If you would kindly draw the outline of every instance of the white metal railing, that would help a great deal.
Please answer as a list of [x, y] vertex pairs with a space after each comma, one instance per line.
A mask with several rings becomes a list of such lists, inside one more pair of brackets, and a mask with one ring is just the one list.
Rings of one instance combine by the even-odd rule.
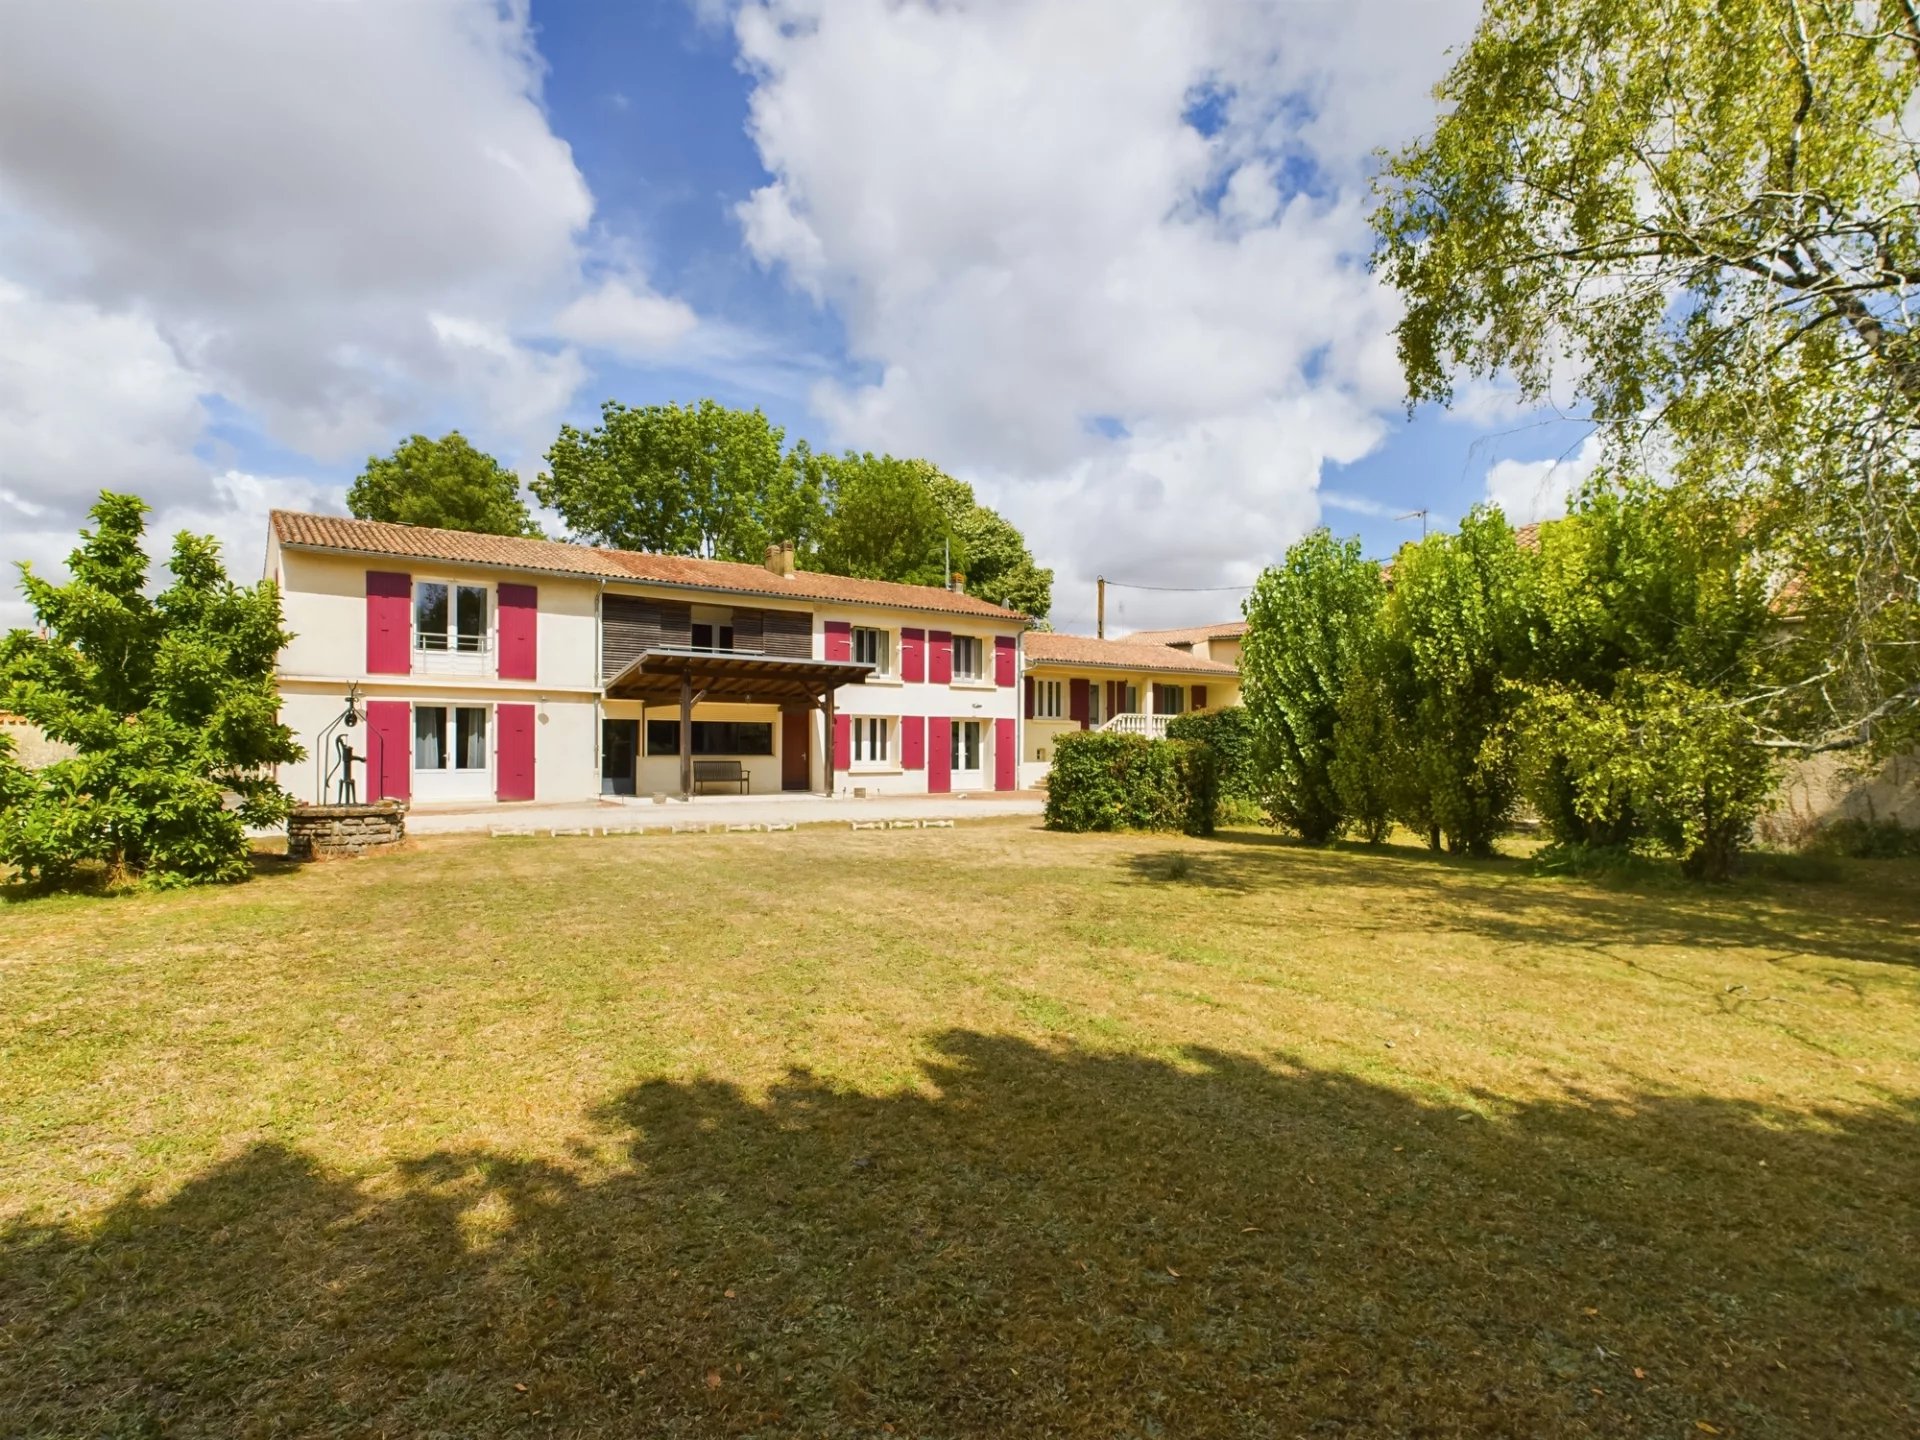
[[1122, 713], [1114, 716], [1098, 727], [1101, 732], [1144, 736], [1155, 739], [1165, 738], [1169, 717], [1162, 715], [1151, 715], [1139, 713]]

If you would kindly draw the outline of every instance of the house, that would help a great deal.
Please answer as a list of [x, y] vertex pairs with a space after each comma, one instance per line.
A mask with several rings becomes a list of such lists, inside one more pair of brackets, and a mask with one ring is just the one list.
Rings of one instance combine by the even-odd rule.
[[[304, 800], [335, 798], [348, 749], [358, 797], [438, 802], [578, 801], [607, 794], [692, 793], [716, 784], [756, 792], [941, 793], [1015, 788], [1023, 719], [1018, 687], [1025, 616], [947, 589], [816, 574], [795, 568], [792, 545], [770, 547], [763, 566], [279, 511], [272, 512], [265, 573], [280, 586], [291, 641], [278, 658], [283, 718], [310, 753], [302, 773], [283, 774], [282, 785]], [[343, 723], [351, 695], [357, 724]]]
[[1070, 730], [1103, 729], [1160, 736], [1170, 716], [1237, 704], [1240, 682], [1234, 666], [1178, 649], [1130, 639], [1117, 641], [1035, 631], [1025, 639], [1025, 696], [1026, 740], [1020, 769], [1024, 784], [1036, 784], [1051, 764], [1052, 748], [1059, 735]]
[[1237, 670], [1243, 641], [1248, 628], [1248, 621], [1241, 619], [1179, 629], [1139, 631], [1125, 637], [1128, 643], [1153, 644], [1166, 646], [1207, 659], [1232, 666]]

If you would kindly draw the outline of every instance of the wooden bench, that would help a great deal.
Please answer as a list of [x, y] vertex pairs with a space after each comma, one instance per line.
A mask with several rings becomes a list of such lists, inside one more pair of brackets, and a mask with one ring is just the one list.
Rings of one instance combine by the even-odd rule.
[[694, 760], [693, 765], [694, 792], [699, 794], [705, 785], [736, 785], [740, 794], [749, 794], [749, 777], [739, 760]]

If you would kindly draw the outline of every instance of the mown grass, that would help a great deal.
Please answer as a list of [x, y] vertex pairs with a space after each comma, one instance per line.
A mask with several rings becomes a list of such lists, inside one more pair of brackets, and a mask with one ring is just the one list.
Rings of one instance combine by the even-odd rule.
[[942, 832], [420, 843], [381, 860], [287, 869], [217, 893], [25, 900], [0, 910], [0, 1435], [1652, 1435], [1811, 1436], [1915, 1434], [1920, 1408], [1920, 865], [1843, 861], [1836, 883], [1641, 892], [1407, 852], [1312, 851], [1241, 833], [1209, 841], [1050, 835], [1013, 823]]

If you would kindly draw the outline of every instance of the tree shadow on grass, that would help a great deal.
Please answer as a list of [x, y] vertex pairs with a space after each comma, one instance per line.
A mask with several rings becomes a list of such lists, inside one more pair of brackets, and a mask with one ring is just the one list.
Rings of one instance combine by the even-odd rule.
[[274, 1144], [253, 1148], [157, 1202], [130, 1195], [97, 1227], [20, 1223], [0, 1236], [0, 1428], [8, 1435], [500, 1434], [1141, 1436], [1694, 1434], [1699, 1419], [1737, 1437], [1913, 1434], [1920, 1317], [1912, 1184], [1920, 1169], [1920, 1107], [1791, 1119], [1708, 1098], [1646, 1095], [1625, 1106], [1568, 1096], [1466, 1120], [1349, 1076], [1208, 1052], [1176, 1064], [965, 1032], [943, 1036], [920, 1091], [852, 1094], [797, 1073], [763, 1100], [718, 1083], [639, 1085], [592, 1118], [630, 1141], [624, 1164], [594, 1178], [484, 1150], [428, 1154], [356, 1184]]
[[1690, 886], [1637, 891], [1527, 874], [1512, 860], [1469, 860], [1407, 847], [1313, 847], [1279, 837], [1231, 834], [1193, 846], [1131, 852], [1121, 863], [1133, 883], [1177, 884], [1240, 895], [1308, 886], [1391, 892], [1395, 921], [1519, 944], [1631, 944], [1754, 949], [1792, 955], [1920, 967], [1920, 866], [1910, 862], [1852, 863], [1838, 885], [1735, 890]]

